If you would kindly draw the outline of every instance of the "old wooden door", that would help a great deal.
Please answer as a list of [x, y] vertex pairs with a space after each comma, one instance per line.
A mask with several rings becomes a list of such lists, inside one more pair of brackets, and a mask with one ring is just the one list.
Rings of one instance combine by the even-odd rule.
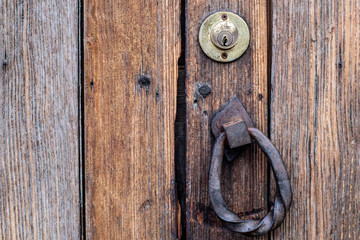
[[[217, 217], [210, 202], [208, 190], [209, 171], [214, 138], [209, 127], [213, 116], [233, 97], [238, 97], [248, 112], [256, 127], [268, 136], [283, 158], [293, 191], [293, 202], [285, 220], [279, 228], [257, 239], [360, 239], [360, 0], [299, 1], [229, 0], [66, 0], [60, 1], [48, 0], [30, 1], [0, 0], [0, 111], [1, 115], [0, 172], [0, 239], [249, 239], [243, 235], [228, 230]], [[223, 197], [229, 208], [243, 218], [250, 214], [256, 218], [262, 218], [271, 207], [276, 189], [268, 160], [254, 142], [245, 148], [236, 160], [223, 163], [222, 180]], [[230, 63], [219, 63], [208, 58], [200, 48], [198, 36], [201, 23], [211, 14], [219, 11], [230, 11], [242, 17], [250, 29], [250, 45], [244, 55]]]

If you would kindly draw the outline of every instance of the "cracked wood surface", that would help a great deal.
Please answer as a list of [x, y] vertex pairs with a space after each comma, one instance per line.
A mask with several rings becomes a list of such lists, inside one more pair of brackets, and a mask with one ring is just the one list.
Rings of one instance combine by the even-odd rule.
[[30, 1], [0, 0], [0, 70], [0, 189], [0, 239], [80, 239], [79, 144], [78, 114], [79, 110], [78, 95], [78, 3], [74, 0], [53, 1]]
[[[186, 188], [187, 239], [248, 239], [223, 227], [212, 208], [208, 194], [208, 179], [212, 148], [214, 141], [210, 129], [211, 120], [214, 114], [234, 96], [238, 96], [254, 122], [256, 127], [267, 134], [268, 128], [268, 115], [267, 42], [267, 1], [250, 1], [230, 0], [225, 2], [216, 0], [195, 0], [186, 2], [186, 67], [187, 121]], [[241, 156], [231, 163], [224, 161], [223, 170], [223, 192], [224, 198], [230, 209], [243, 216], [247, 211], [263, 217], [267, 210], [267, 161], [259, 148], [254, 144], [242, 153]], [[228, 10], [239, 14], [247, 23], [251, 32], [250, 46], [243, 56], [238, 60], [226, 64], [214, 62], [203, 53], [198, 42], [198, 31], [203, 20], [212, 13], [221, 10]], [[211, 94], [203, 96], [200, 89], [205, 83], [211, 87]]]
[[273, 1], [273, 35], [271, 91], [271, 139], [282, 155], [290, 174], [293, 191], [293, 203], [283, 225], [272, 234], [272, 239], [358, 239], [360, 235], [360, 213], [359, 209], [360, 197], [360, 51], [360, 0], [330, 1], [292, 1]]
[[85, 0], [85, 37], [84, 41], [85, 53], [85, 128], [86, 227], [88, 239], [176, 239], [178, 235], [177, 228], [177, 209], [174, 160], [175, 142], [174, 127], [176, 108], [177, 76], [177, 62], [180, 55], [180, 0], [143, 1], [115, 0]]

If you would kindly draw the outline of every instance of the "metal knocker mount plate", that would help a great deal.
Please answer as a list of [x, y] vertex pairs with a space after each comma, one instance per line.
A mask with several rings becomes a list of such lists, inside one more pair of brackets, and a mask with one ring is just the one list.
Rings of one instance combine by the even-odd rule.
[[[248, 114], [238, 98], [234, 97], [225, 108], [216, 115], [212, 121], [211, 128], [214, 135], [217, 138], [214, 146], [209, 177], [209, 194], [212, 205], [217, 215], [228, 229], [250, 236], [258, 236], [263, 235], [276, 228], [282, 223], [291, 204], [292, 198], [292, 192], [288, 175], [281, 157], [277, 150], [266, 136], [259, 130], [255, 128]], [[273, 206], [263, 219], [255, 220], [244, 220], [228, 209], [222, 196], [220, 180], [221, 178], [221, 168], [224, 154], [225, 142], [233, 149], [251, 143], [251, 139], [255, 140], [268, 158], [275, 176], [277, 187], [277, 192]], [[227, 156], [228, 160], [233, 160], [236, 155], [230, 152]]]

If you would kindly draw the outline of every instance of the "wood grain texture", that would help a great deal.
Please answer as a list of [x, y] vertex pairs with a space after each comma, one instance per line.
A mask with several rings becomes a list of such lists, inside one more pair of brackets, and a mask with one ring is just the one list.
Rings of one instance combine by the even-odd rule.
[[55, 1], [30, 1], [0, 0], [0, 115], [0, 239], [79, 239], [80, 228], [79, 193], [78, 97], [78, 59], [77, 34], [78, 30], [77, 1], [73, 0]]
[[273, 1], [273, 39], [271, 89], [271, 138], [283, 157], [290, 172], [291, 182], [294, 194], [293, 204], [284, 224], [272, 234], [272, 239], [359, 239], [360, 233], [360, 127], [360, 0], [330, 1], [292, 1]]
[[[266, 1], [249, 1], [231, 0], [227, 1], [211, 0], [187, 1], [186, 12], [186, 73], [187, 109], [187, 197], [186, 201], [187, 207], [187, 239], [242, 239], [241, 234], [233, 233], [222, 226], [211, 206], [208, 194], [208, 179], [212, 149], [214, 141], [210, 129], [210, 125], [213, 115], [235, 95], [241, 100], [254, 122], [256, 127], [266, 133], [268, 129], [267, 58], [267, 10]], [[251, 212], [262, 217], [267, 210], [267, 161], [257, 146], [253, 145], [244, 151], [240, 157], [231, 163], [225, 162], [223, 168], [223, 195], [230, 209], [241, 215]], [[251, 37], [250, 47], [240, 59], [234, 62], [226, 64], [217, 63], [208, 58], [202, 51], [198, 42], [198, 30], [203, 20], [212, 13], [221, 10], [230, 10], [242, 16], [249, 26]], [[212, 93], [205, 98], [197, 91], [202, 84], [208, 84], [212, 89]]]
[[86, 231], [88, 239], [175, 239], [177, 235], [177, 211], [174, 156], [175, 141], [174, 126], [176, 109], [177, 63], [180, 53], [180, 1], [172, 1], [160, 0], [156, 2], [149, 0], [140, 1], [118, 0], [90, 0], [85, 2], [85, 114], [86, 200]]

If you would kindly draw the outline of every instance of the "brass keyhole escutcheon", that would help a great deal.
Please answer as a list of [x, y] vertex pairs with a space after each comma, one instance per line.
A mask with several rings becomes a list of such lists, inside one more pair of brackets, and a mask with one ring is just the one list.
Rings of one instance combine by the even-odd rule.
[[250, 34], [249, 29], [245, 21], [239, 16], [231, 12], [218, 12], [211, 15], [205, 19], [200, 28], [199, 35], [199, 39], [200, 45], [205, 54], [210, 58], [216, 61], [223, 62], [230, 62], [235, 60], [241, 56], [245, 52], [248, 47], [250, 40]]

